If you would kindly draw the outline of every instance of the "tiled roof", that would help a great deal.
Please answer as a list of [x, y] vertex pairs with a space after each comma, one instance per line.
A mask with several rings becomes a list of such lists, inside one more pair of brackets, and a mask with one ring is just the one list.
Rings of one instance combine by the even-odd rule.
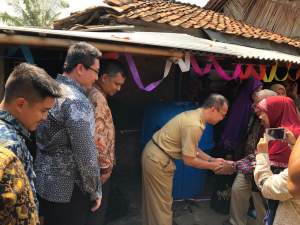
[[300, 40], [293, 39], [282, 35], [273, 33], [265, 30], [248, 25], [240, 21], [232, 19], [219, 13], [209, 10], [204, 9], [198, 6], [184, 3], [176, 3], [168, 1], [158, 0], [106, 0], [105, 2], [111, 6], [113, 6], [122, 10], [121, 16], [118, 16], [117, 20], [122, 18], [129, 22], [132, 20], [141, 20], [147, 22], [152, 22], [162, 24], [166, 24], [172, 26], [176, 26], [184, 28], [205, 29], [209, 29], [218, 31], [229, 34], [250, 38], [261, 39], [273, 41], [277, 43], [284, 43], [295, 47], [300, 48]]
[[240, 36], [246, 38], [250, 38], [273, 41], [273, 42], [287, 44], [295, 47], [300, 48], [300, 40], [294, 39], [246, 24], [240, 21], [233, 19], [211, 10], [207, 10], [195, 5], [183, 3], [160, 0], [105, 0], [105, 3], [109, 6], [99, 6], [94, 8], [90, 8], [84, 11], [74, 13], [69, 17], [57, 21], [54, 25], [54, 29], [71, 29], [79, 25], [95, 25], [112, 24], [108, 21], [114, 21], [120, 24], [136, 24], [137, 21], [147, 26], [147, 24], [161, 24], [188, 29], [209, 29], [232, 35]]

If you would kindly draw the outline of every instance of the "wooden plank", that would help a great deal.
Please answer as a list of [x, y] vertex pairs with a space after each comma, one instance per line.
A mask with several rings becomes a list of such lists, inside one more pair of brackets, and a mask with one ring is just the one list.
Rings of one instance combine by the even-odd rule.
[[296, 31], [300, 28], [300, 20], [296, 19], [300, 16], [300, 2], [298, 1], [289, 2], [285, 0], [251, 0], [247, 1], [243, 0], [231, 0], [226, 3], [223, 7], [224, 14], [233, 18], [241, 20], [256, 27], [260, 27], [275, 33], [279, 33], [288, 37], [299, 36], [294, 34], [300, 34], [300, 31]]
[[76, 29], [78, 30], [86, 32], [91, 32], [104, 31], [121, 30], [132, 30], [136, 27], [133, 25], [114, 25], [110, 26], [95, 25], [91, 26], [82, 26], [81, 29]]
[[[183, 51], [174, 50], [172, 49], [153, 47], [144, 47], [136, 45], [121, 44], [115, 43], [117, 44], [110, 43], [85, 40], [87, 42], [91, 44], [100, 50], [105, 51], [125, 52], [129, 53], [138, 54], [158, 56], [177, 57], [182, 58], [184, 55]], [[72, 44], [76, 43], [80, 40], [71, 39], [53, 38], [48, 37], [46, 38], [32, 36], [18, 35], [9, 35], [0, 33], [0, 44], [9, 45], [23, 45], [45, 47], [53, 47], [68, 48]]]

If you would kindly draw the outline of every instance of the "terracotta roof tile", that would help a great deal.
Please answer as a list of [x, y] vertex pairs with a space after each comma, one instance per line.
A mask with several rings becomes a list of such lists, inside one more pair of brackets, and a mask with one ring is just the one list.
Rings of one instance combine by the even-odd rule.
[[[118, 22], [118, 18], [122, 18], [122, 21], [125, 21], [130, 24], [131, 19], [144, 21], [146, 22], [159, 23], [183, 28], [202, 29], [207, 29], [216, 30], [224, 33], [250, 38], [263, 39], [273, 41], [277, 43], [283, 43], [300, 48], [300, 41], [295, 39], [290, 38], [248, 25], [240, 21], [232, 19], [219, 13], [209, 10], [204, 9], [198, 6], [182, 3], [176, 3], [168, 1], [158, 0], [106, 0], [105, 2], [110, 5], [114, 9], [119, 12], [116, 16]], [[72, 22], [68, 21], [68, 25]]]
[[[163, 13], [157, 14], [149, 20], [148, 16], [144, 16], [142, 13], [135, 17], [141, 20], [167, 24], [173, 26], [178, 26], [184, 28], [206, 29], [210, 29], [219, 31], [230, 34], [241, 36], [248, 38], [264, 39], [276, 42], [277, 43], [285, 43], [296, 47], [300, 46], [300, 41], [269, 32], [246, 24], [240, 21], [235, 20], [225, 16], [219, 13], [209, 10], [202, 9], [201, 7], [193, 5], [181, 3], [174, 3], [166, 1], [160, 0], [155, 0], [151, 1], [147, 0], [136, 0], [134, 4], [141, 3], [139, 2], [149, 3], [146, 8], [150, 8], [149, 7], [158, 11], [161, 10], [156, 6], [165, 7]], [[140, 9], [136, 4], [135, 7], [128, 10], [128, 14], [138, 11]], [[110, 0], [105, 1], [110, 5]], [[123, 5], [128, 5], [125, 1]], [[127, 2], [130, 0], [126, 0]], [[126, 10], [124, 13], [126, 14]]]

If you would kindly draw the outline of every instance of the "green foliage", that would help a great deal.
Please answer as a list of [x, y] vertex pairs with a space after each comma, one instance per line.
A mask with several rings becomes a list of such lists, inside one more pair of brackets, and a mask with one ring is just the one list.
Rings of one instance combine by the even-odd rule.
[[1, 21], [8, 25], [17, 26], [37, 27], [46, 28], [51, 28], [54, 20], [58, 18], [60, 9], [67, 8], [69, 7], [67, 0], [6, 0], [9, 6], [11, 6], [14, 10], [14, 15], [11, 15], [6, 12], [2, 13], [0, 11], [0, 21]]

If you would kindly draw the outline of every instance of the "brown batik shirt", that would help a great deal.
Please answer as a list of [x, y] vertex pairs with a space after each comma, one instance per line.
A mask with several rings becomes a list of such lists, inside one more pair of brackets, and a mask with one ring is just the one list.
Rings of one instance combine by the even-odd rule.
[[95, 86], [90, 90], [89, 94], [89, 98], [92, 103], [94, 107], [95, 121], [95, 143], [99, 153], [99, 158], [102, 174], [106, 173], [111, 171], [115, 163], [115, 130], [112, 115], [105, 95], [101, 88], [97, 85], [93, 85]]

